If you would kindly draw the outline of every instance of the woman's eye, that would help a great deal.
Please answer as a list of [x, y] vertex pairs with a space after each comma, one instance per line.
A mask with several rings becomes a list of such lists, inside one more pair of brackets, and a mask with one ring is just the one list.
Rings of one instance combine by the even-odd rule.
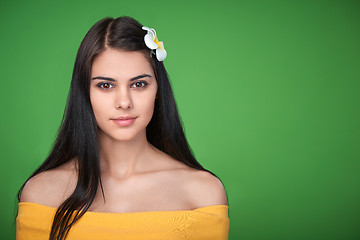
[[145, 81], [138, 81], [140, 82], [136, 82], [131, 85], [132, 87], [139, 88], [143, 88], [147, 86], [149, 84]]
[[103, 89], [109, 89], [114, 87], [114, 85], [110, 83], [106, 82], [101, 82], [97, 84], [97, 86]]

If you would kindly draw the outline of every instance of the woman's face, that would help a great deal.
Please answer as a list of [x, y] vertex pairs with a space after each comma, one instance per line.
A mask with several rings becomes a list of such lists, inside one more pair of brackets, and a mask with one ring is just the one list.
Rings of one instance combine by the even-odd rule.
[[129, 141], [142, 134], [146, 134], [146, 127], [152, 118], [157, 90], [157, 82], [151, 65], [142, 52], [135, 51], [129, 52], [113, 49], [107, 49], [95, 58], [92, 65], [90, 89], [90, 98], [100, 135], [106, 135], [111, 138], [118, 141]]

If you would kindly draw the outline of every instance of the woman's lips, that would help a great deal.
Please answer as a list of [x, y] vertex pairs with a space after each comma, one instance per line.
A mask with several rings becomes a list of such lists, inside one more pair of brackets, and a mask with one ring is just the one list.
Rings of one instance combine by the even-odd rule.
[[138, 117], [118, 117], [120, 118], [112, 119], [112, 121], [114, 121], [117, 125], [122, 126], [128, 126], [132, 124], [136, 119]]

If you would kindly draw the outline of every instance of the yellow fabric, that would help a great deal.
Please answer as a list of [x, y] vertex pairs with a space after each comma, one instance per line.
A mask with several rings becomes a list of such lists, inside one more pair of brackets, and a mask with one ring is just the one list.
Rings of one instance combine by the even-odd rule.
[[[140, 239], [155, 240], [198, 239], [215, 240], [223, 240], [228, 239], [229, 226], [228, 209], [228, 205], [214, 205], [190, 210], [155, 211], [143, 212], [121, 213], [110, 213], [86, 212], [82, 218], [71, 228], [67, 240], [95, 240], [104, 239], [108, 240], [117, 239], [136, 240]], [[51, 227], [56, 208], [28, 202], [21, 202], [19, 205], [16, 230], [16, 240], [48, 240]]]

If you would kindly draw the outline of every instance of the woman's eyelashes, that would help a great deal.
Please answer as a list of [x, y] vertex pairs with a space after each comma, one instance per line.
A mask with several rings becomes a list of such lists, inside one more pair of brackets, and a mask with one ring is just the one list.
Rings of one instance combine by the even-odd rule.
[[[96, 86], [102, 89], [107, 90], [108, 90], [115, 87], [115, 84], [110, 82], [99, 82]], [[146, 81], [137, 81], [133, 83], [129, 86], [132, 88], [145, 88], [150, 84]]]
[[108, 82], [101, 82], [96, 85], [96, 86], [102, 89], [106, 89], [104, 90], [110, 89], [116, 86], [112, 83]]
[[148, 86], [148, 82], [144, 81], [136, 81], [138, 82], [133, 82], [135, 83], [131, 84], [131, 87], [138, 88], [144, 88]]

